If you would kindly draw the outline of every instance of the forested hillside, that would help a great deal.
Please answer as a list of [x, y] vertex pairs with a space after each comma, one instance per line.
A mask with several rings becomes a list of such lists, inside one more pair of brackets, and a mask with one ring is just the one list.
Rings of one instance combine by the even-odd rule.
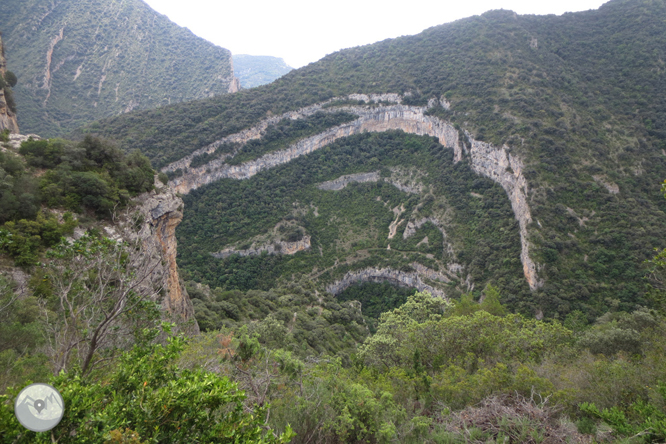
[[[0, 201], [8, 222], [0, 229], [4, 260], [33, 273], [21, 297], [9, 280], [0, 289], [0, 438], [13, 442], [231, 442], [356, 443], [473, 443], [664, 442], [666, 438], [666, 241], [666, 180], [666, 2], [662, 0], [612, 0], [598, 10], [557, 16], [520, 16], [509, 11], [493, 11], [404, 37], [337, 52], [266, 85], [226, 95], [113, 117], [87, 125], [71, 134], [80, 141], [29, 141], [0, 157], [5, 186]], [[82, 256], [92, 260], [116, 251], [112, 289], [135, 271], [125, 259], [129, 253], [98, 230], [71, 245], [62, 242], [76, 224], [66, 210], [84, 213], [78, 220], [104, 218], [154, 186], [172, 195], [171, 218], [163, 218], [162, 203], [127, 222], [157, 233], [178, 228], [179, 265], [201, 333], [185, 338], [158, 321], [160, 306], [147, 302], [131, 309], [103, 348], [75, 347], [60, 360], [51, 342], [63, 328], [58, 322], [61, 272]], [[30, 378], [48, 379], [64, 396], [69, 415], [47, 437], [25, 432], [12, 414], [11, 399]], [[75, 279], [77, 302], [91, 300], [98, 274], [94, 270]], [[137, 148], [160, 169], [162, 182], [147, 183], [150, 165]], [[89, 339], [91, 329], [74, 321], [72, 331]], [[155, 262], [175, 270], [175, 245], [170, 245], [171, 261]], [[117, 139], [126, 156], [96, 135]], [[160, 286], [149, 286], [152, 295], [162, 295]]]
[[[511, 240], [492, 227], [486, 231], [468, 228], [468, 202], [455, 209], [450, 192], [481, 196], [473, 179], [432, 195], [450, 210], [441, 230], [451, 237], [453, 251], [463, 268], [454, 279], [478, 290], [491, 281], [517, 301], [513, 309], [559, 317], [579, 309], [592, 318], [617, 305], [626, 309], [644, 301], [643, 262], [654, 248], [663, 247], [664, 205], [658, 190], [664, 166], [666, 143], [664, 121], [666, 9], [663, 2], [614, 1], [594, 11], [556, 16], [519, 16], [509, 11], [497, 11], [429, 29], [420, 34], [341, 51], [264, 86], [240, 94], [162, 108], [104, 121], [84, 130], [117, 136], [125, 149], [140, 148], [160, 168], [196, 151], [196, 157], [169, 166], [173, 180], [195, 166], [200, 176], [216, 162], [237, 165], [338, 127], [332, 122], [323, 127], [309, 111], [290, 123], [302, 122], [303, 129], [287, 127], [282, 113], [321, 103], [322, 113], [357, 106], [390, 106], [380, 100], [374, 105], [347, 98], [350, 94], [398, 94], [402, 106], [421, 107], [419, 112], [457, 128], [460, 145], [487, 142], [521, 162], [519, 174], [525, 181], [529, 218], [525, 224], [535, 278], [528, 292], [515, 283], [522, 278], [520, 268], [514, 269], [517, 256], [502, 245]], [[238, 214], [234, 203], [219, 201], [238, 199], [244, 209], [259, 202], [245, 199], [236, 187], [256, 187], [265, 180], [273, 194], [292, 188], [302, 193], [304, 182], [286, 171], [296, 167], [288, 165], [262, 173], [248, 183], [216, 182], [186, 198], [186, 221], [181, 228], [182, 262], [187, 271], [213, 285], [222, 285], [225, 273], [212, 272], [217, 267], [242, 271], [228, 288], [252, 288], [259, 275], [267, 287], [284, 273], [300, 270], [300, 276], [317, 276], [321, 270], [371, 248], [385, 248], [396, 199], [375, 215], [344, 215], [345, 223], [377, 216], [384, 241], [366, 241], [371, 234], [357, 234], [341, 252], [342, 234], [332, 234], [338, 253], [329, 253], [317, 227], [307, 228], [309, 215], [295, 208], [320, 207], [317, 196], [274, 196], [253, 220], [247, 211]], [[228, 248], [238, 248], [243, 232], [248, 243], [281, 221], [295, 216], [300, 211], [305, 234], [312, 236], [312, 249], [299, 254], [310, 262], [321, 252], [324, 262], [306, 270], [285, 263], [299, 260], [297, 256], [239, 257], [211, 261], [207, 255]], [[357, 161], [368, 138], [356, 137], [329, 148], [317, 161], [309, 157], [306, 175], [345, 152], [343, 144]], [[374, 162], [318, 177], [320, 183], [353, 172], [388, 171], [392, 150], [368, 156]], [[365, 184], [343, 191], [371, 199], [377, 188]], [[474, 211], [485, 224], [498, 220], [487, 206]], [[250, 141], [241, 130], [254, 127], [265, 136]], [[406, 205], [406, 219], [397, 232], [399, 238], [409, 221], [419, 221]], [[508, 233], [518, 233], [510, 213], [505, 214]], [[244, 218], [241, 229], [225, 235], [237, 221], [236, 213]], [[474, 154], [466, 154], [460, 162], [474, 169]], [[441, 179], [431, 172], [422, 184]], [[406, 267], [414, 261], [406, 256], [398, 262]], [[469, 255], [467, 248], [475, 248], [479, 254]], [[238, 145], [222, 141], [231, 140], [244, 140]], [[371, 262], [382, 256], [373, 252]]]
[[62, 135], [94, 120], [129, 112], [135, 109], [146, 109], [183, 101], [223, 94], [236, 89], [230, 52], [205, 41], [156, 12], [140, 0], [118, 2], [113, 0], [80, 0], [57, 2], [5, 0], [0, 11], [0, 25], [7, 51], [12, 54], [12, 68], [19, 80], [15, 93], [21, 128], [24, 133], [36, 133], [43, 137]]

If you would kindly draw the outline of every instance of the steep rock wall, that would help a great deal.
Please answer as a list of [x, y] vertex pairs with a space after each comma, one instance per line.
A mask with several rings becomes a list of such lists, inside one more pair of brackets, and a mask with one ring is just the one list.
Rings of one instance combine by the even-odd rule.
[[525, 277], [532, 291], [543, 285], [543, 281], [538, 279], [536, 265], [529, 255], [529, 245], [527, 227], [532, 221], [530, 209], [527, 202], [528, 189], [526, 180], [522, 173], [523, 167], [522, 161], [508, 152], [509, 148], [505, 146], [498, 148], [486, 143], [477, 141], [468, 136], [471, 143], [471, 148], [470, 152], [472, 167], [475, 172], [490, 178], [501, 185], [505, 190], [511, 203], [514, 214], [519, 224], [521, 243], [521, 260]]
[[[197, 150], [177, 161], [171, 163], [160, 170], [164, 172], [173, 172], [179, 169], [184, 170], [189, 169], [192, 159], [203, 154], [211, 154], [220, 146], [224, 144], [231, 143], [244, 144], [251, 140], [261, 138], [268, 127], [286, 119], [294, 120], [307, 117], [319, 112], [336, 112], [342, 109], [338, 107], [332, 108], [326, 108], [326, 106], [337, 101], [350, 100], [354, 100], [363, 101], [367, 103], [390, 102], [399, 104], [401, 100], [400, 96], [396, 94], [383, 94], [379, 95], [375, 94], [369, 95], [353, 94], [346, 97], [338, 97], [294, 111], [287, 112], [280, 115], [271, 117], [263, 120], [256, 125], [252, 127], [222, 138], [204, 147]], [[220, 162], [230, 155], [224, 155], [218, 160], [207, 164], [213, 167], [219, 166]], [[349, 109], [345, 107], [344, 110]]]
[[[311, 153], [341, 138], [365, 132], [382, 132], [392, 130], [402, 130], [408, 133], [436, 136], [442, 145], [454, 148], [456, 160], [461, 160], [462, 153], [458, 138], [458, 132], [450, 125], [434, 117], [424, 115], [427, 108], [398, 105], [390, 105], [373, 108], [351, 107], [336, 108], [359, 115], [359, 119], [349, 123], [343, 124], [302, 140], [281, 151], [269, 153], [255, 160], [238, 165], [226, 165], [222, 159], [217, 159], [197, 168], [190, 168], [181, 176], [170, 181], [170, 185], [179, 192], [185, 194], [194, 189], [224, 178], [245, 179], [252, 177], [261, 171], [290, 161], [297, 157]], [[243, 137], [260, 137], [265, 127], [261, 125], [248, 130]], [[171, 171], [177, 169], [173, 163], [162, 171]], [[224, 140], [231, 141], [232, 135]]]
[[[124, 235], [132, 239], [139, 239], [143, 245], [142, 253], [150, 256], [153, 266], [151, 285], [165, 290], [161, 303], [168, 313], [177, 324], [183, 325], [185, 330], [194, 334], [200, 331], [194, 315], [193, 305], [180, 279], [176, 262], [177, 246], [175, 231], [183, 216], [182, 212], [183, 202], [174, 191], [166, 187], [161, 187], [157, 190], [142, 195], [137, 198], [135, 212], [125, 220]], [[141, 222], [141, 226], [137, 233], [135, 228], [137, 220]], [[162, 185], [156, 180], [156, 186]]]

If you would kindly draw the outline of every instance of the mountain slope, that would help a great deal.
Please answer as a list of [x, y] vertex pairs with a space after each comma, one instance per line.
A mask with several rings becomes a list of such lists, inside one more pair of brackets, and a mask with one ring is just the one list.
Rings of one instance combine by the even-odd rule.
[[223, 94], [238, 88], [234, 79], [230, 52], [193, 35], [189, 30], [179, 27], [166, 17], [155, 12], [140, 0], [85, 0], [46, 2], [35, 0], [6, 0], [0, 12], [0, 17], [5, 45], [12, 56], [12, 66], [19, 79], [16, 96], [22, 130], [46, 136], [60, 135], [93, 120], [128, 112], [134, 109], [154, 108], [166, 104]]
[[[179, 232], [185, 270], [207, 283], [245, 289], [293, 279], [314, 280], [323, 290], [346, 280], [391, 280], [418, 287], [416, 279], [451, 296], [495, 282], [515, 310], [558, 317], [579, 309], [591, 318], [617, 306], [627, 310], [644, 301], [643, 263], [654, 247], [664, 247], [665, 207], [659, 188], [666, 161], [665, 2], [614, 0], [595, 11], [554, 16], [519, 16], [509, 11], [497, 11], [429, 29], [420, 34], [341, 51], [263, 86], [231, 96], [177, 105], [106, 120], [85, 129], [119, 137], [125, 149], [139, 148], [171, 175], [172, 185], [187, 193], [185, 219]], [[211, 253], [268, 251], [268, 245], [287, 245], [281, 229], [297, 231], [294, 242], [309, 235], [309, 249], [290, 254], [231, 255], [211, 261]], [[326, 193], [319, 185], [350, 181], [345, 177], [359, 173], [378, 178]], [[446, 186], [437, 183], [449, 168], [465, 170], [473, 175]], [[394, 238], [428, 240], [396, 252]], [[392, 132], [388, 140], [361, 133], [400, 130], [423, 138]], [[357, 120], [336, 123], [323, 117], [349, 113]], [[222, 281], [223, 270], [233, 270], [234, 282]], [[401, 149], [411, 150], [412, 156], [400, 158]], [[404, 187], [409, 176], [415, 193]], [[374, 209], [373, 198], [385, 204]], [[447, 278], [437, 284], [437, 272]], [[317, 214], [326, 214], [320, 227]], [[319, 170], [333, 164], [337, 169]]]

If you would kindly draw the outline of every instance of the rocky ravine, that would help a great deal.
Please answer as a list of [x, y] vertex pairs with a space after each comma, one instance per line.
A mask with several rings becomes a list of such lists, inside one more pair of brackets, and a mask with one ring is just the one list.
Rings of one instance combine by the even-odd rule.
[[[393, 94], [380, 96], [351, 95], [348, 99], [381, 102], [389, 101], [396, 104], [371, 107], [355, 106], [351, 107], [323, 108], [325, 104], [339, 99], [335, 99], [263, 121], [254, 127], [225, 138], [186, 157], [164, 168], [163, 171], [185, 170], [183, 175], [170, 181], [169, 185], [180, 193], [185, 193], [223, 178], [247, 179], [266, 169], [288, 162], [300, 156], [308, 154], [341, 138], [365, 132], [378, 132], [392, 130], [402, 130], [407, 133], [437, 137], [442, 145], [454, 149], [454, 162], [460, 161], [464, 154], [469, 156], [472, 169], [477, 173], [487, 177], [500, 184], [507, 193], [520, 228], [521, 248], [521, 260], [525, 277], [531, 289], [536, 290], [544, 283], [538, 279], [536, 265], [530, 256], [527, 227], [532, 221], [531, 214], [527, 201], [527, 182], [522, 173], [523, 167], [521, 159], [508, 153], [509, 147], [496, 147], [473, 139], [469, 133], [465, 134], [471, 145], [469, 152], [459, 141], [459, 133], [452, 125], [436, 117], [425, 114], [428, 109], [437, 104], [437, 99], [431, 99], [427, 107], [402, 106], [400, 96]], [[319, 134], [302, 140], [281, 151], [269, 153], [257, 159], [238, 165], [226, 165], [223, 159], [216, 159], [198, 168], [188, 168], [193, 156], [205, 152], [212, 153], [220, 144], [232, 141], [242, 143], [255, 138], [259, 138], [268, 126], [284, 118], [297, 118], [319, 111], [330, 112], [343, 110], [360, 116], [355, 121], [334, 127]], [[438, 102], [447, 109], [449, 104], [442, 99]]]

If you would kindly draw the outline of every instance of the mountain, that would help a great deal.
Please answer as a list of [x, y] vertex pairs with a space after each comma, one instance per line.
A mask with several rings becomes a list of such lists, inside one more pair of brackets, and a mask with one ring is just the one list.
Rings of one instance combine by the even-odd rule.
[[82, 0], [46, 2], [38, 0], [8, 0], [3, 2], [0, 18], [6, 49], [11, 56], [12, 68], [19, 80], [15, 93], [21, 127], [24, 133], [36, 133], [44, 137], [57, 136], [97, 119], [172, 103], [224, 94], [239, 88], [234, 76], [230, 52], [198, 37], [154, 11], [141, 0]]
[[355, 282], [382, 280], [456, 297], [471, 290], [478, 298], [486, 283], [496, 285], [510, 308], [533, 316], [564, 317], [578, 310], [591, 319], [611, 309], [629, 310], [645, 302], [644, 260], [664, 244], [666, 206], [659, 190], [666, 161], [666, 4], [662, 1], [612, 0], [598, 10], [554, 16], [521, 16], [509, 11], [496, 11], [428, 29], [419, 34], [337, 52], [268, 84], [235, 94], [116, 117], [92, 124], [81, 130], [117, 138], [125, 150], [140, 149], [171, 177], [171, 185], [185, 196], [184, 220], [178, 231], [181, 265], [191, 279], [228, 289], [266, 289], [294, 281], [336, 294]]
[[233, 55], [234, 71], [240, 82], [241, 88], [251, 88], [269, 83], [289, 72], [294, 69], [288, 66], [282, 58], [267, 56], [257, 56], [240, 54], [242, 55]]

